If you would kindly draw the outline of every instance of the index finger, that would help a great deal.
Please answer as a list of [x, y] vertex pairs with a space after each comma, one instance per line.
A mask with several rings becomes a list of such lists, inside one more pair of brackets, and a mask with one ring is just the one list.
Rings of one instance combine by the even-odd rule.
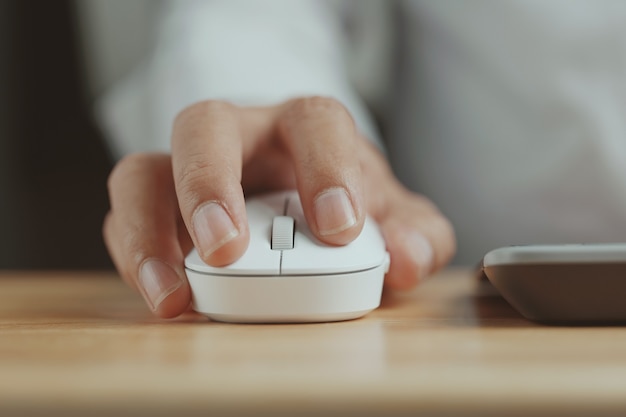
[[242, 255], [247, 247], [249, 237], [243, 192], [241, 187], [242, 145], [239, 123], [239, 108], [224, 102], [208, 101], [193, 105], [180, 113], [175, 122], [172, 137], [172, 159], [174, 180], [181, 213], [186, 226], [200, 255], [205, 262], [217, 266], [225, 265], [232, 262]]

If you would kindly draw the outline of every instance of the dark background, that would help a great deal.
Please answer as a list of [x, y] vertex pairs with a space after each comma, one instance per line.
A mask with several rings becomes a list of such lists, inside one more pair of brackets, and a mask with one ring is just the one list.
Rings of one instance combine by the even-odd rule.
[[107, 209], [106, 180], [112, 164], [104, 141], [94, 122], [85, 89], [74, 7], [72, 1], [0, 0], [0, 269], [107, 269], [112, 267], [102, 241], [101, 224]]

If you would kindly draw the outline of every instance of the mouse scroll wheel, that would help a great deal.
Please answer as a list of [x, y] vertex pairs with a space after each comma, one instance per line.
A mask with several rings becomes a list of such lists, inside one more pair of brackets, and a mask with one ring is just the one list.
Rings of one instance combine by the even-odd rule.
[[286, 250], [294, 248], [295, 220], [289, 216], [274, 216], [272, 227], [271, 246], [271, 250]]

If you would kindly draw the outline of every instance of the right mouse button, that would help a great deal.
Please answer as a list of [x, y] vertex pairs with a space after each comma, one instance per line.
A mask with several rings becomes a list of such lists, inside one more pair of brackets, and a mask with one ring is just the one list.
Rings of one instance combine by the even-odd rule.
[[348, 273], [365, 270], [380, 266], [385, 260], [386, 253], [384, 242], [374, 222], [369, 219], [366, 220], [361, 234], [348, 245], [340, 246], [333, 246], [320, 242], [313, 234], [309, 228], [297, 196], [293, 196], [289, 203], [287, 214], [295, 219], [294, 250], [283, 252], [281, 270], [283, 275], [318, 275]]

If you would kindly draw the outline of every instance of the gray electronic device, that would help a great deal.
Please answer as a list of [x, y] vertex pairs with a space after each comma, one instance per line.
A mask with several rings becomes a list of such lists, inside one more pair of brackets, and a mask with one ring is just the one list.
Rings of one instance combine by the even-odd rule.
[[534, 321], [550, 323], [579, 324], [626, 323], [626, 244], [556, 244], [554, 245], [534, 245], [502, 247], [491, 251], [484, 256], [482, 263], [483, 272], [492, 284], [507, 301], [525, 317]]

